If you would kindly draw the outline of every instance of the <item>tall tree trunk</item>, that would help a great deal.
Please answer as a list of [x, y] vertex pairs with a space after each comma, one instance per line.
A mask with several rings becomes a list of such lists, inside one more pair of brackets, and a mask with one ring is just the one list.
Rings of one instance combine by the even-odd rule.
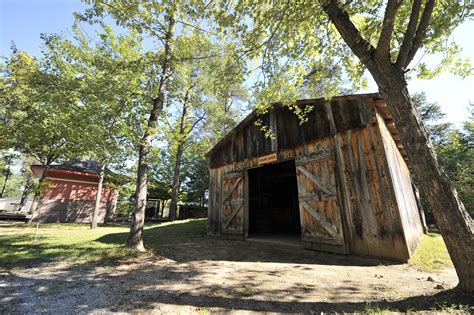
[[474, 292], [474, 260], [472, 256], [474, 252], [474, 222], [466, 210], [449, 178], [439, 162], [416, 109], [410, 98], [406, 85], [405, 79], [402, 74], [395, 75], [386, 73], [374, 75], [380, 91], [392, 114], [396, 126], [400, 133], [402, 143], [406, 149], [410, 164], [418, 181], [422, 184], [421, 188], [427, 197], [427, 201], [443, 237], [459, 278], [459, 285], [465, 292]]
[[19, 212], [23, 211], [27, 202], [29, 196], [33, 187], [33, 177], [31, 173], [29, 171], [27, 174], [27, 179], [25, 185], [20, 201], [17, 211]]
[[173, 172], [172, 187], [170, 208], [169, 213], [169, 220], [173, 221], [176, 219], [177, 209], [177, 205], [178, 197], [180, 186], [180, 173], [183, 153], [184, 147], [185, 129], [185, 125], [187, 114], [187, 104], [191, 88], [186, 91], [183, 102], [183, 106], [180, 119], [178, 134], [178, 144], [176, 154], [176, 158], [174, 167]]
[[172, 72], [172, 41], [174, 34], [176, 23], [176, 9], [168, 14], [168, 29], [165, 37], [164, 56], [162, 67], [162, 71], [159, 86], [159, 94], [153, 101], [153, 106], [148, 120], [147, 127], [142, 138], [139, 148], [138, 165], [136, 194], [135, 192], [136, 203], [132, 217], [130, 231], [126, 245], [139, 251], [145, 251], [143, 243], [143, 233], [147, 192], [148, 157], [150, 152], [151, 143], [157, 124], [157, 119], [159, 114], [163, 108], [168, 85]]
[[383, 26], [378, 45], [375, 49], [369, 42], [362, 37], [359, 31], [351, 21], [348, 14], [336, 0], [326, 0], [319, 3], [337, 29], [342, 38], [352, 51], [367, 68], [377, 84], [380, 92], [392, 114], [394, 122], [400, 134], [401, 141], [407, 152], [410, 165], [416, 178], [420, 184], [434, 217], [443, 237], [459, 278], [459, 287], [466, 292], [474, 293], [474, 260], [471, 255], [474, 251], [474, 222], [467, 212], [449, 178], [439, 162], [416, 109], [410, 98], [405, 77], [405, 70], [422, 44], [436, 1], [426, 1], [422, 15], [418, 20], [419, 7], [413, 7], [410, 18], [404, 40], [395, 63], [391, 62], [390, 44], [396, 12], [401, 2], [389, 2], [385, 13]]
[[6, 187], [6, 185], [10, 175], [11, 175], [10, 166], [13, 157], [11, 154], [8, 159], [6, 167], [7, 167], [5, 171], [5, 177], [2, 189], [0, 193], [0, 198], [3, 198]]
[[411, 100], [404, 75], [395, 65], [378, 63], [376, 68], [368, 67], [378, 86], [379, 90], [390, 110], [400, 135], [401, 140], [407, 152], [410, 165], [417, 180], [420, 184], [436, 222], [440, 230], [458, 275], [460, 288], [467, 292], [474, 292], [474, 261], [471, 256], [474, 251], [474, 222], [466, 210], [448, 176], [439, 162], [417, 110]]
[[43, 189], [44, 180], [45, 180], [50, 167], [50, 163], [48, 163], [45, 167], [45, 168], [39, 180], [38, 184], [38, 188], [36, 192], [35, 191], [35, 196], [33, 202], [31, 212], [32, 218], [36, 215], [36, 223], [34, 239], [35, 243], [37, 240], [39, 230], [40, 218], [40, 209], [38, 209], [41, 200]]
[[177, 149], [175, 165], [174, 166], [172, 186], [171, 199], [169, 214], [169, 220], [173, 221], [176, 219], [177, 209], [177, 205], [178, 197], [180, 186], [180, 174], [183, 152], [184, 144], [180, 142]]
[[98, 224], [98, 217], [100, 209], [100, 206], [102, 194], [103, 183], [105, 172], [106, 167], [106, 163], [102, 163], [99, 174], [99, 178], [96, 195], [95, 200], [95, 204], [92, 217], [90, 228], [92, 229], [96, 229]]
[[35, 216], [41, 200], [41, 194], [43, 183], [47, 175], [47, 170], [49, 169], [49, 165], [47, 165], [40, 178], [38, 182], [38, 186], [35, 192], [32, 203], [29, 213], [31, 216], [30, 221], [29, 219], [28, 223], [32, 223], [33, 217]]

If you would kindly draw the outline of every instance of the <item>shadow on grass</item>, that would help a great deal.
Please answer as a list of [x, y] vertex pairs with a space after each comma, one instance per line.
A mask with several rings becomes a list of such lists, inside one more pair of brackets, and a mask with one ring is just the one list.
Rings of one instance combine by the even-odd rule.
[[64, 260], [78, 261], [86, 263], [93, 262], [103, 264], [111, 264], [123, 259], [133, 257], [137, 255], [134, 251], [121, 247], [114, 247], [110, 248], [104, 247], [97, 247], [87, 242], [69, 245], [63, 244], [57, 244], [49, 242], [50, 238], [43, 236], [39, 241], [34, 242], [32, 235], [0, 235], [0, 255], [1, 269], [39, 267], [43, 264]]
[[[194, 220], [177, 221], [170, 223], [166, 223], [148, 226], [145, 227], [144, 236], [145, 248], [156, 251], [160, 246], [167, 245], [188, 242], [193, 242], [206, 239], [207, 235], [206, 231], [207, 227], [207, 219], [196, 219]], [[126, 243], [128, 235], [128, 232], [122, 232], [120, 233], [110, 233], [99, 238], [95, 241], [107, 244], [122, 245]]]
[[[205, 260], [248, 262], [270, 262], [304, 264], [316, 264], [358, 266], [370, 266], [400, 264], [401, 263], [372, 258], [342, 255], [313, 251], [297, 248], [271, 245], [263, 243], [228, 240], [207, 236], [206, 229], [207, 219], [199, 219], [198, 220], [178, 221], [148, 227], [144, 232], [145, 247], [159, 255], [180, 262], [185, 262]], [[124, 232], [104, 235], [96, 240], [107, 244], [125, 244], [128, 234]]]
[[[39, 267], [42, 263], [67, 259], [76, 262], [65, 266], [53, 274], [20, 276], [12, 272], [3, 273], [1, 280], [10, 285], [0, 288], [0, 312], [7, 311], [13, 313], [59, 311], [66, 305], [71, 310], [80, 310], [84, 312], [132, 312], [137, 309], [150, 310], [156, 308], [158, 304], [195, 307], [204, 310], [211, 308], [248, 310], [258, 312], [309, 312], [314, 311], [343, 312], [362, 312], [387, 310], [412, 311], [431, 309], [445, 311], [455, 305], [472, 305], [472, 297], [467, 297], [454, 290], [447, 290], [431, 296], [416, 296], [397, 301], [375, 301], [369, 304], [361, 302], [350, 302], [350, 295], [360, 290], [361, 286], [357, 279], [344, 281], [344, 285], [331, 292], [339, 302], [309, 302], [308, 298], [318, 299], [318, 291], [306, 291], [301, 283], [264, 288], [259, 285], [261, 269], [249, 270], [238, 283], [210, 283], [205, 281], [206, 273], [213, 272], [214, 265], [220, 265], [219, 260], [250, 262], [279, 262], [301, 264], [292, 266], [296, 272], [309, 267], [302, 264], [355, 265], [365, 266], [383, 264], [379, 260], [357, 257], [335, 255], [256, 243], [208, 238], [206, 234], [206, 220], [193, 220], [168, 224], [148, 226], [145, 231], [146, 246], [162, 256], [179, 263], [155, 262], [161, 258], [151, 255], [138, 257], [130, 262], [135, 268], [115, 270], [107, 268], [97, 271], [92, 261], [105, 264], [129, 257], [134, 254], [121, 246], [127, 238], [127, 232], [107, 234], [94, 240], [72, 245], [54, 244], [54, 238], [43, 237], [39, 243], [31, 243], [32, 235], [16, 235], [0, 236], [0, 261], [3, 265], [19, 265]], [[210, 260], [211, 264], [203, 267], [198, 264], [202, 260]], [[348, 296], [346, 303], [341, 296]], [[265, 270], [270, 274], [277, 271]], [[320, 293], [327, 294], [324, 288]], [[180, 282], [188, 285], [179, 286]]]

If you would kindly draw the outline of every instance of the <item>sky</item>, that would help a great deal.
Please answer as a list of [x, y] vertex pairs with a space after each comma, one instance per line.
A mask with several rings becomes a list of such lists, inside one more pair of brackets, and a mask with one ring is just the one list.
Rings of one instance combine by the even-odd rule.
[[[72, 26], [74, 11], [83, 11], [87, 6], [78, 0], [0, 0], [0, 54], [9, 56], [11, 43], [13, 40], [17, 47], [34, 55], [39, 55], [41, 51], [40, 47], [41, 43], [40, 34], [66, 32]], [[472, 76], [464, 80], [449, 73], [445, 73], [433, 80], [424, 80], [414, 79], [410, 81], [408, 86], [410, 93], [425, 91], [428, 101], [438, 103], [447, 115], [447, 120], [458, 125], [467, 120], [469, 115], [467, 109], [469, 101], [474, 102], [474, 77]], [[465, 23], [453, 32], [453, 38], [463, 49], [462, 56], [469, 57], [474, 64], [474, 20]], [[376, 92], [377, 88], [374, 82], [370, 82], [368, 89], [360, 92]], [[424, 56], [423, 61], [431, 64], [437, 60], [436, 56]], [[418, 61], [421, 56], [417, 55], [414, 60]]]

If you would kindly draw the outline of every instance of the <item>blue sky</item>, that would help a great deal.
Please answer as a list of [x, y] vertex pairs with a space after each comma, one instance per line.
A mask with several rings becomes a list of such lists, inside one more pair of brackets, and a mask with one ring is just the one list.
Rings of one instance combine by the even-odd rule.
[[[83, 11], [86, 6], [78, 0], [0, 0], [0, 54], [8, 56], [12, 40], [17, 47], [37, 56], [40, 52], [40, 33], [56, 33], [66, 31], [70, 28], [73, 20], [72, 12], [77, 11]], [[424, 91], [427, 95], [428, 100], [432, 102], [438, 102], [442, 107], [449, 121], [459, 124], [467, 119], [468, 115], [466, 107], [470, 100], [474, 102], [474, 77], [463, 79], [446, 73], [435, 79], [431, 80], [421, 80], [415, 79], [409, 82], [409, 89], [411, 93]], [[463, 48], [463, 56], [469, 56], [474, 63], [474, 22], [470, 21], [464, 24], [454, 32], [453, 37]], [[437, 60], [436, 56], [423, 57], [425, 62], [432, 63]], [[376, 92], [377, 88], [372, 81], [367, 92]], [[414, 58], [418, 61], [418, 55]]]

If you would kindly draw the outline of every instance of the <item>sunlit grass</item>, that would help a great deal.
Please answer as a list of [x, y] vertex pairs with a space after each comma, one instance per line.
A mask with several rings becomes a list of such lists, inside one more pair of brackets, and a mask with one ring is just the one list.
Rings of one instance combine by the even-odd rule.
[[[117, 260], [136, 256], [137, 252], [124, 247], [129, 229], [129, 225], [122, 225], [102, 226], [94, 230], [90, 230], [88, 224], [41, 224], [38, 242], [34, 240], [34, 226], [21, 224], [12, 226], [0, 226], [0, 269], [9, 269], [17, 267], [34, 266], [46, 262], [66, 260], [78, 262], [96, 262], [105, 263]], [[163, 245], [184, 242], [206, 237], [206, 219], [199, 220], [186, 220], [160, 224], [146, 225], [144, 235], [145, 245], [148, 249], [155, 250]]]
[[[21, 224], [12, 226], [0, 226], [0, 269], [8, 269], [17, 267], [34, 266], [46, 262], [66, 260], [81, 262], [92, 262], [105, 263], [138, 255], [135, 251], [124, 247], [129, 229], [129, 225], [122, 225], [102, 226], [95, 230], [90, 230], [88, 224], [41, 224], [39, 241], [34, 242], [34, 225]], [[172, 222], [160, 224], [146, 225], [144, 234], [145, 246], [152, 251], [159, 251], [159, 247], [164, 245], [194, 241], [206, 238], [206, 219], [198, 219]], [[424, 236], [422, 242], [409, 263], [425, 271], [435, 271], [447, 267], [452, 267], [452, 263], [443, 240], [439, 234], [431, 233]]]
[[429, 233], [426, 235], [424, 235], [421, 243], [415, 252], [414, 256], [411, 258], [409, 263], [418, 267], [423, 270], [432, 272], [448, 267], [452, 267], [453, 265], [448, 253], [446, 246], [440, 234], [436, 233]]

